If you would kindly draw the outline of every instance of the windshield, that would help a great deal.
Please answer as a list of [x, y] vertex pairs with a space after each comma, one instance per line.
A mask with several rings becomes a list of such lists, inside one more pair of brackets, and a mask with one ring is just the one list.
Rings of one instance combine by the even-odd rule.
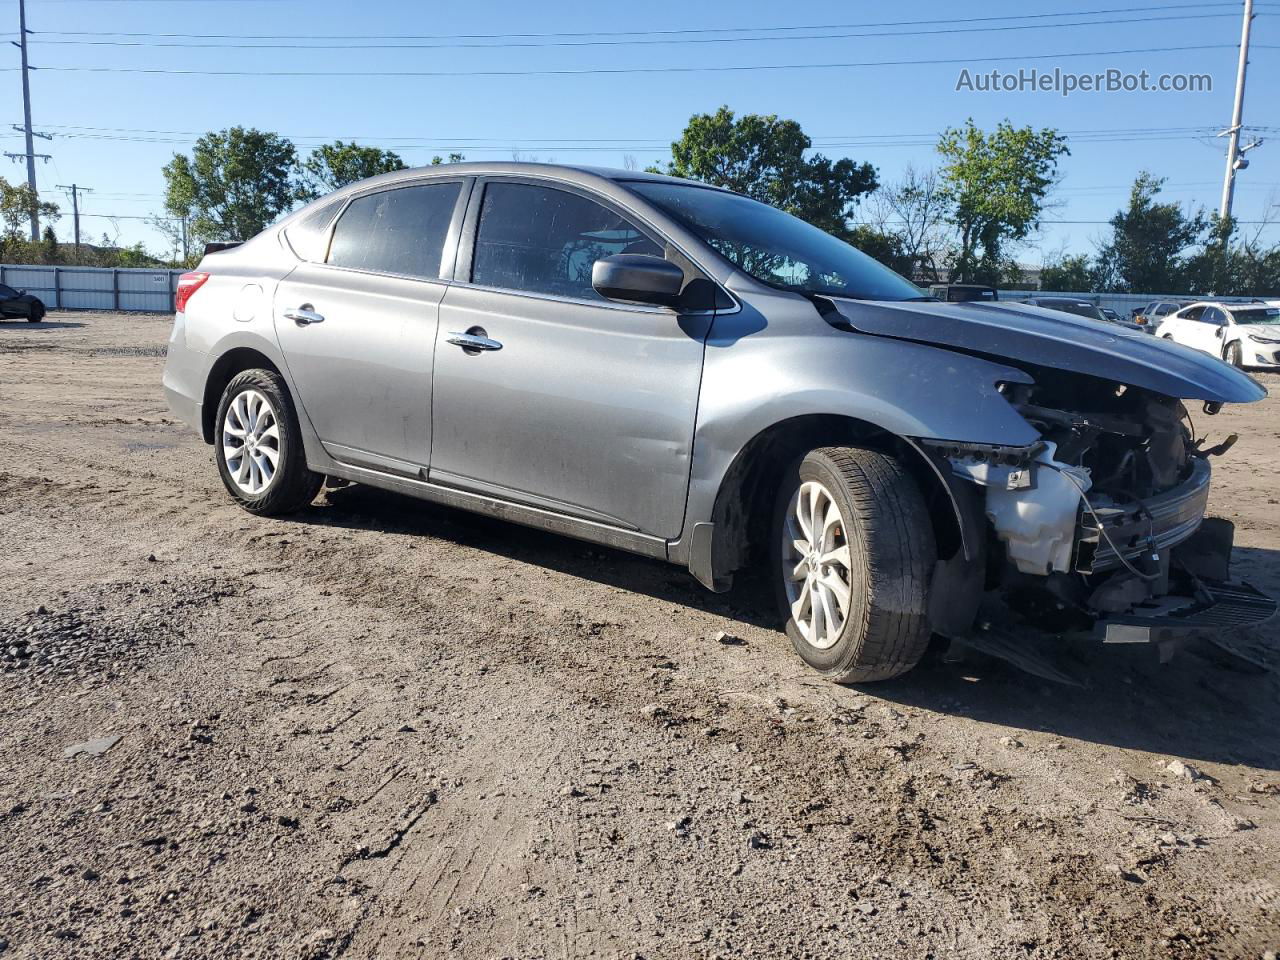
[[1280, 307], [1266, 307], [1241, 310], [1232, 310], [1233, 320], [1238, 324], [1248, 325], [1261, 324], [1280, 324]]
[[923, 292], [904, 278], [848, 244], [799, 219], [767, 205], [739, 195], [715, 189], [666, 183], [637, 181], [627, 185], [686, 227], [728, 260], [761, 282], [790, 291], [872, 300], [896, 301], [925, 298]]

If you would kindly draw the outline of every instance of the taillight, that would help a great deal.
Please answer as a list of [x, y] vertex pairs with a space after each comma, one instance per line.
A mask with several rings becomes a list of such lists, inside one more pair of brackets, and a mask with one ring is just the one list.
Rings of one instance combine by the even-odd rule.
[[174, 303], [176, 312], [184, 312], [187, 304], [191, 297], [209, 278], [210, 274], [202, 272], [188, 272], [180, 276], [175, 293]]

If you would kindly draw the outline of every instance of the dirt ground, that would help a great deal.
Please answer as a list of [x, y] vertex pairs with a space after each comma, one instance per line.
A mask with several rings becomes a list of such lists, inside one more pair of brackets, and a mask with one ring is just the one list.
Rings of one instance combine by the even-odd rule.
[[[844, 689], [815, 678], [792, 653], [757, 582], [713, 597], [680, 569], [356, 486], [328, 493], [295, 519], [255, 519], [224, 495], [207, 447], [168, 413], [159, 388], [168, 317], [60, 314], [41, 324], [0, 323], [0, 957], [17, 957], [682, 957], [1262, 958], [1280, 944], [1280, 676], [1242, 673], [1189, 653], [1162, 667], [1145, 648], [1090, 649], [1076, 655], [1086, 688], [1049, 685], [989, 659], [929, 663], [894, 683]], [[1280, 377], [1267, 377], [1273, 399], [1196, 421], [1201, 433], [1242, 439], [1217, 465], [1212, 509], [1237, 523], [1236, 575], [1280, 595]], [[1274, 623], [1252, 639], [1259, 648], [1280, 646]]]

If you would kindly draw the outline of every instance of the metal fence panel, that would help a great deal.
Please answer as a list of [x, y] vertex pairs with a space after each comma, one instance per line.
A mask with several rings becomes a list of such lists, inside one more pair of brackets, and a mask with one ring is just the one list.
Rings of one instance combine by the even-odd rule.
[[88, 310], [114, 310], [167, 313], [173, 310], [173, 295], [182, 270], [30, 265], [7, 265], [0, 265], [0, 282], [28, 292], [40, 298], [49, 309]]
[[[168, 313], [173, 311], [173, 295], [183, 270], [25, 265], [0, 264], [0, 282], [39, 296], [49, 309], [115, 310]], [[1155, 300], [1175, 300], [1192, 301], [1200, 298], [1187, 294], [1172, 294], [1053, 291], [999, 290], [1000, 300], [1016, 301], [1035, 296], [1058, 296], [1078, 298], [1113, 309], [1123, 317], [1128, 317], [1133, 309]], [[1215, 299], [1241, 303], [1249, 298], [1221, 297]]]
[[1253, 298], [1239, 297], [1208, 297], [1186, 294], [1053, 291], [998, 290], [999, 299], [1016, 302], [1031, 297], [1067, 297], [1085, 300], [1101, 307], [1107, 307], [1114, 310], [1123, 318], [1129, 318], [1133, 308], [1145, 307], [1149, 303], [1160, 300], [1190, 302], [1205, 299], [1210, 299], [1225, 302], [1248, 302]]

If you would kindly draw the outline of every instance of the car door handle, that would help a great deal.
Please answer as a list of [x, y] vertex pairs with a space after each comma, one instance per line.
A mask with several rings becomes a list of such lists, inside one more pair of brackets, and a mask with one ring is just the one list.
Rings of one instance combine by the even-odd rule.
[[478, 351], [494, 351], [502, 349], [503, 344], [486, 336], [471, 333], [457, 332], [449, 332], [447, 343], [461, 347], [467, 352]]
[[324, 322], [324, 316], [314, 311], [310, 304], [305, 304], [298, 307], [284, 310], [284, 316], [288, 319], [292, 319], [298, 326], [304, 326]]

